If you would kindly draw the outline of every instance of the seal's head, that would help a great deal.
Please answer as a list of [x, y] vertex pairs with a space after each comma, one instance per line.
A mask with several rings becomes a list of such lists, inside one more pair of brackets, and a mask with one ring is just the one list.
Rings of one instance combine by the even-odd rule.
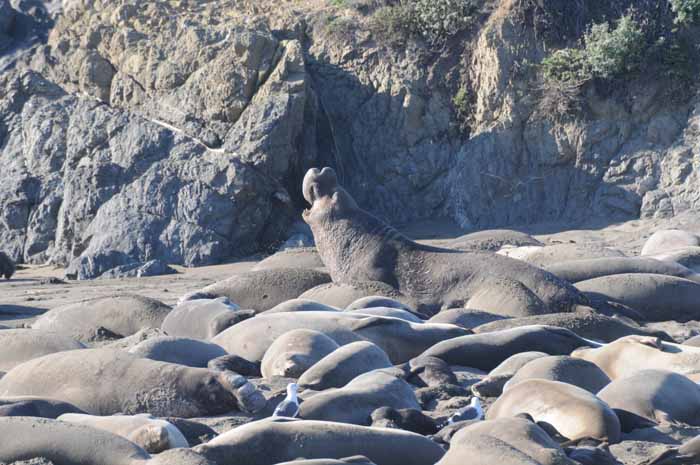
[[304, 177], [302, 189], [304, 198], [311, 205], [310, 209], [304, 211], [303, 216], [304, 220], [308, 223], [332, 213], [336, 213], [359, 208], [354, 200], [342, 187], [338, 185], [336, 174], [332, 168], [326, 167], [321, 170], [317, 168], [313, 168], [308, 171]]

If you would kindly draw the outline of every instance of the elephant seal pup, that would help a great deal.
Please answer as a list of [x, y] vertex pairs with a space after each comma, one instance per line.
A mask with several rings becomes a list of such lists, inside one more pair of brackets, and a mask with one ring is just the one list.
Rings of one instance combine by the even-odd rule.
[[479, 398], [496, 397], [500, 396], [506, 383], [513, 377], [518, 370], [530, 362], [537, 359], [549, 356], [545, 352], [529, 351], [515, 354], [505, 360], [492, 370], [487, 377], [471, 386], [471, 392]]
[[491, 322], [472, 328], [475, 334], [487, 333], [531, 325], [548, 325], [567, 329], [584, 338], [604, 342], [610, 342], [629, 335], [639, 335], [659, 337], [665, 340], [672, 341], [669, 335], [660, 331], [651, 331], [627, 323], [621, 319], [602, 315], [593, 310], [581, 307], [576, 312], [562, 313], [557, 313], [520, 318], [515, 318]]
[[298, 380], [299, 387], [320, 391], [332, 388], [341, 388], [358, 376], [376, 369], [389, 368], [392, 364], [385, 352], [373, 343], [366, 341], [358, 341], [340, 347], [320, 360], [305, 371]]
[[85, 343], [93, 342], [101, 338], [101, 330], [105, 330], [119, 338], [132, 335], [140, 330], [150, 328], [159, 328], [167, 315], [171, 311], [170, 307], [154, 299], [135, 295], [126, 294], [92, 299], [52, 309], [38, 318], [32, 326], [33, 328], [65, 334]]
[[311, 329], [324, 333], [340, 345], [361, 340], [367, 340], [374, 343], [385, 351], [394, 364], [403, 363], [418, 355], [423, 351], [443, 340], [468, 334], [467, 330], [451, 325], [420, 323], [411, 323], [394, 318], [368, 316], [351, 312], [307, 312], [260, 314], [253, 318], [240, 323], [226, 330], [211, 340], [225, 349], [228, 353], [237, 355], [253, 362], [261, 361], [265, 353], [275, 339], [288, 331], [295, 329]]
[[277, 418], [260, 420], [233, 429], [204, 444], [197, 446], [192, 449], [220, 465], [272, 465], [293, 460], [301, 456], [306, 459], [329, 458], [338, 458], [356, 455], [364, 455], [377, 465], [434, 465], [445, 453], [440, 446], [429, 439], [415, 433], [394, 429], [365, 427], [351, 424], [322, 421]]
[[501, 418], [492, 420], [475, 422], [462, 428], [451, 437], [449, 450], [442, 459], [435, 465], [525, 465], [575, 465], [555, 441], [541, 428], [532, 422], [521, 418]]
[[264, 312], [268, 314], [286, 312], [315, 311], [324, 311], [337, 312], [341, 310], [312, 300], [297, 298], [285, 301]]
[[483, 311], [464, 308], [458, 308], [456, 309], [450, 309], [441, 311], [429, 319], [428, 322], [433, 323], [455, 324], [466, 329], [470, 329], [492, 322], [510, 318]]
[[49, 398], [44, 398], [29, 396], [19, 396], [17, 397], [8, 397], [0, 398], [0, 417], [27, 416], [34, 417], [49, 418], [54, 419], [66, 413], [84, 413], [81, 409], [69, 403]]
[[686, 279], [664, 275], [632, 273], [606, 276], [576, 283], [576, 287], [587, 295], [593, 300], [600, 299], [609, 300], [629, 307], [639, 312], [649, 321], [663, 321], [674, 320], [681, 322], [700, 319], [700, 284]]
[[107, 431], [125, 438], [138, 445], [150, 453], [159, 453], [165, 450], [175, 448], [188, 448], [189, 444], [180, 431], [173, 425], [166, 421], [157, 419], [148, 414], [130, 415], [98, 416], [83, 414], [68, 413], [60, 416], [57, 420], [76, 424], [80, 424], [94, 428]]
[[299, 413], [300, 418], [316, 420], [323, 420], [369, 426], [372, 422], [371, 415], [375, 410], [381, 407], [390, 407], [397, 410], [404, 409], [411, 409], [422, 410], [410, 385], [403, 379], [396, 376], [393, 369], [379, 369], [358, 376], [342, 388], [329, 390], [315, 394], [301, 403]]
[[596, 396], [585, 390], [569, 384], [541, 379], [531, 379], [520, 382], [504, 392], [496, 401], [487, 412], [486, 418], [490, 420], [507, 417], [513, 417], [521, 413], [529, 414], [536, 422], [544, 422], [550, 425], [566, 438], [573, 441], [585, 438], [592, 438], [613, 444], [620, 441], [621, 429], [618, 418], [612, 409]]
[[224, 330], [238, 323], [255, 315], [255, 310], [240, 310], [239, 306], [233, 303], [226, 297], [219, 298], [187, 300], [177, 305], [166, 317], [160, 327], [170, 336], [184, 337], [196, 339], [207, 340], [215, 336]]
[[299, 297], [306, 291], [317, 286], [331, 281], [330, 276], [325, 272], [311, 269], [293, 268], [275, 268], [239, 273], [225, 280], [207, 286], [200, 291], [205, 294], [228, 298], [242, 307], [256, 310], [258, 312], [264, 312], [285, 301]]
[[9, 280], [14, 274], [16, 270], [15, 264], [9, 256], [5, 252], [0, 251], [0, 275], [4, 276], [6, 280]]
[[279, 251], [257, 263], [252, 269], [253, 271], [274, 269], [281, 268], [289, 268], [312, 269], [321, 270], [325, 267], [319, 255], [314, 247], [300, 247]]
[[311, 460], [299, 459], [278, 464], [276, 465], [376, 465], [367, 458], [361, 455], [338, 459], [330, 459], [326, 458], [322, 459], [309, 459]]
[[[543, 303], [523, 308], [523, 311], [549, 312], [570, 310], [576, 305], [586, 303], [586, 299], [568, 284], [549, 273], [513, 259], [486, 252], [464, 252], [428, 246], [413, 242], [374, 216], [361, 209], [347, 192], [338, 185], [335, 173], [331, 168], [315, 169], [308, 170], [303, 182], [303, 195], [312, 208], [303, 212], [303, 218], [311, 227], [318, 250], [335, 283], [383, 282], [415, 301], [419, 312], [431, 315], [442, 309], [462, 306], [479, 293], [485, 294], [479, 307], [467, 306], [482, 310], [498, 312], [503, 310], [495, 304], [512, 300]], [[492, 299], [495, 308], [484, 307]]]
[[595, 395], [612, 381], [597, 365], [587, 361], [566, 356], [548, 356], [535, 359], [520, 368], [504, 386], [504, 391], [511, 389], [519, 383], [529, 379], [542, 379], [567, 383], [583, 389]]
[[324, 357], [340, 347], [333, 339], [320, 332], [307, 329], [296, 329], [283, 334], [274, 341], [266, 351], [261, 363], [261, 370], [263, 377], [269, 379], [275, 376], [290, 378], [298, 378], [309, 368]]
[[[598, 393], [598, 397], [614, 409], [621, 421], [623, 432], [629, 432], [638, 427], [649, 427], [649, 421], [664, 424], [679, 422], [695, 426], [700, 426], [700, 387], [683, 375], [664, 370], [658, 370], [652, 369], [639, 371], [629, 376], [620, 378], [612, 382]], [[639, 422], [640, 418], [646, 421]]]
[[0, 450], [0, 462], [9, 463], [41, 457], [57, 464], [143, 465], [215, 465], [200, 455], [185, 449], [169, 450], [153, 457], [140, 447], [127, 439], [109, 432], [83, 425], [54, 420], [29, 417], [0, 418], [0, 436], [3, 440]]
[[0, 396], [34, 395], [50, 397], [73, 404], [90, 414], [98, 415], [149, 413], [158, 416], [194, 417], [229, 412], [238, 406], [233, 392], [238, 386], [233, 386], [230, 374], [213, 372], [206, 369], [188, 367], [140, 358], [120, 350], [110, 349], [84, 349], [47, 355], [24, 363], [14, 368], [0, 380]]
[[700, 348], [665, 342], [653, 337], [637, 336], [628, 336], [598, 348], [580, 348], [571, 353], [571, 357], [580, 358], [594, 363], [599, 367], [613, 380], [631, 375], [645, 369], [663, 369], [686, 375], [700, 372]]
[[700, 236], [691, 232], [677, 229], [667, 229], [658, 231], [652, 234], [645, 243], [641, 251], [640, 255], [645, 256], [665, 253], [685, 247], [700, 246]]
[[550, 326], [538, 325], [532, 325], [488, 333], [476, 334], [453, 338], [436, 344], [424, 352], [423, 356], [433, 356], [441, 359], [451, 365], [459, 365], [489, 371], [511, 356], [521, 352], [532, 351], [538, 351], [547, 353], [551, 355], [568, 355], [576, 348], [596, 344], [578, 336], [569, 330]]
[[544, 268], [557, 276], [571, 283], [575, 283], [605, 276], [634, 273], [657, 274], [672, 276], [688, 279], [700, 283], [700, 275], [688, 268], [675, 262], [657, 260], [653, 258], [637, 257], [606, 257], [605, 258], [583, 259], [557, 263]]
[[373, 281], [369, 282], [358, 282], [350, 284], [342, 283], [328, 283], [317, 286], [305, 292], [298, 297], [317, 301], [327, 305], [339, 308], [346, 308], [354, 302], [364, 297], [379, 295], [395, 300], [405, 302], [407, 306], [414, 307], [415, 302], [411, 299], [401, 293], [391, 286], [382, 282]]
[[228, 355], [226, 351], [218, 345], [195, 339], [184, 338], [168, 336], [162, 336], [145, 340], [128, 350], [129, 353], [142, 358], [194, 367], [207, 367], [210, 360], [220, 357]]
[[0, 352], [0, 371], [8, 371], [17, 365], [29, 360], [43, 356], [52, 353], [71, 350], [84, 349], [85, 345], [68, 336], [59, 333], [41, 330], [29, 329], [8, 329], [0, 331], [0, 346], [2, 349]]
[[498, 229], [494, 230], [484, 230], [470, 233], [448, 241], [444, 241], [444, 246], [450, 249], [466, 251], [488, 251], [495, 252], [506, 246], [520, 247], [525, 246], [544, 246], [541, 242], [529, 235], [518, 231], [505, 229]]

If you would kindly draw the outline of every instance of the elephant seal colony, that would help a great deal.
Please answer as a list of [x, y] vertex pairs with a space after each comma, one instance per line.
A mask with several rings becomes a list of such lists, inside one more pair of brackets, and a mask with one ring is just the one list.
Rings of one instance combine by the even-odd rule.
[[660, 231], [652, 236], [643, 255], [628, 256], [603, 244], [549, 244], [513, 230], [484, 231], [432, 246], [412, 241], [360, 207], [339, 184], [331, 168], [309, 170], [300, 189], [311, 207], [301, 215], [313, 231], [316, 247], [280, 252], [226, 279], [191, 286], [173, 307], [148, 297], [122, 293], [70, 302], [47, 310], [32, 323], [0, 326], [0, 463], [175, 465], [578, 465], [699, 463], [700, 382], [700, 281], [692, 262], [698, 243], [695, 231]]

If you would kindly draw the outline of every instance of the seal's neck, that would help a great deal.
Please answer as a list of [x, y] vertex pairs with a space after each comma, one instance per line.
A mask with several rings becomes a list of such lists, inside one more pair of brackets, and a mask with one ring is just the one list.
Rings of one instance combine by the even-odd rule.
[[396, 248], [411, 248], [414, 243], [390, 226], [371, 214], [360, 209], [353, 209], [342, 212], [331, 212], [318, 220], [310, 223], [316, 242], [317, 248], [334, 281], [349, 283], [356, 281], [384, 281], [381, 269], [382, 264], [395, 253]]

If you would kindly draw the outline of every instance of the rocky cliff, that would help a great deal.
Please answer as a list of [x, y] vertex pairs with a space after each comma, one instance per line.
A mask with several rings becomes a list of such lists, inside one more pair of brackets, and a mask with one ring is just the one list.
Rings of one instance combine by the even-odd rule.
[[473, 1], [468, 24], [440, 43], [409, 35], [398, 41], [376, 27], [377, 10], [395, 2], [306, 0], [288, 1], [65, 1], [60, 5], [0, 0], [0, 34], [5, 40], [0, 79], [0, 245], [20, 262], [52, 262], [69, 267], [69, 274], [83, 278], [96, 277], [112, 268], [158, 258], [172, 263], [203, 265], [261, 250], [287, 238], [303, 204], [299, 189], [301, 176], [311, 166], [332, 164], [359, 203], [395, 223], [448, 216], [467, 229], [553, 221], [575, 224], [596, 217], [611, 221], [650, 216], [670, 216], [699, 206], [700, 188], [696, 166], [700, 160], [700, 101], [695, 94], [695, 81], [684, 86], [682, 95], [664, 79], [643, 73], [621, 86], [588, 84], [582, 95], [581, 112], [562, 119], [543, 112], [539, 64], [552, 49], [575, 42], [598, 11], [575, 12], [567, 2], [523, 0]]

